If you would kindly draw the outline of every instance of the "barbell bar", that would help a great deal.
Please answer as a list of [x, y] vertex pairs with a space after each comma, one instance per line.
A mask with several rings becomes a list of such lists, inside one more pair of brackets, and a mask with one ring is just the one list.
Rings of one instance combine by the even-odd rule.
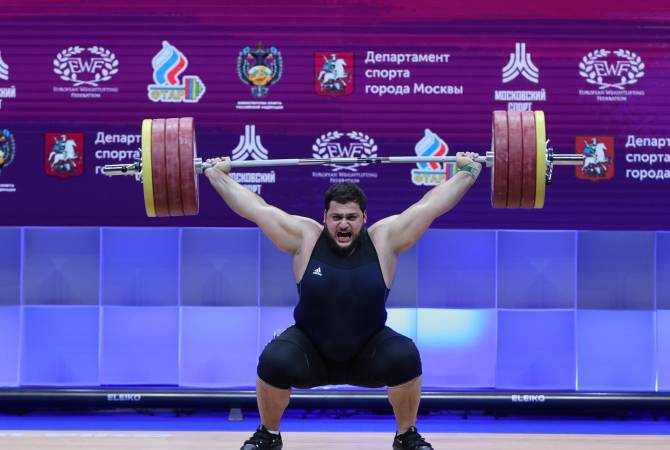
[[[168, 119], [145, 119], [142, 124], [142, 147], [141, 158], [130, 164], [104, 165], [103, 172], [106, 176], [132, 175], [142, 183], [146, 214], [151, 217], [194, 215], [199, 211], [198, 180], [197, 175], [214, 166], [197, 156], [194, 122], [193, 118], [172, 118]], [[491, 178], [491, 203], [494, 208], [542, 208], [544, 204], [546, 185], [550, 183], [554, 165], [580, 165], [584, 163], [584, 156], [576, 154], [554, 154], [552, 149], [547, 148], [545, 119], [543, 111], [526, 111], [522, 112], [494, 111], [492, 127], [492, 149], [475, 160], [492, 169]], [[387, 157], [316, 158], [305, 158], [257, 160], [238, 160], [230, 162], [232, 168], [268, 167], [306, 165], [396, 163], [422, 163], [437, 162], [454, 165], [458, 158], [454, 156], [427, 157], [413, 156], [391, 156]]]

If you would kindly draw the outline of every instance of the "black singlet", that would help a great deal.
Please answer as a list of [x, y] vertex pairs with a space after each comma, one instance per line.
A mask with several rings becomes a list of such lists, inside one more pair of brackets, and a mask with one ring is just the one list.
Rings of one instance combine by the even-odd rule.
[[350, 256], [341, 256], [334, 251], [328, 243], [325, 229], [317, 241], [304, 274], [298, 285], [299, 301], [294, 311], [296, 326], [302, 330], [311, 340], [324, 357], [339, 361], [345, 361], [354, 357], [369, 339], [384, 327], [387, 317], [385, 303], [389, 293], [384, 281], [377, 253], [365, 227], [361, 232], [359, 247]]

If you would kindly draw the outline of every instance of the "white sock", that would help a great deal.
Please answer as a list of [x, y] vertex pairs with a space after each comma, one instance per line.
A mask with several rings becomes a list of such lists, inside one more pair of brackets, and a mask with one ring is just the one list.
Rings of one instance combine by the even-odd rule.
[[275, 435], [279, 435], [279, 430], [276, 431], [267, 429], [265, 430], [270, 433]]

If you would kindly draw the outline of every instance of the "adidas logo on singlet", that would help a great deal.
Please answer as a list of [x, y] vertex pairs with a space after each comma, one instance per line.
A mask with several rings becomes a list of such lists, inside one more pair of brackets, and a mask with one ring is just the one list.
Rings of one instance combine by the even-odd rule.
[[319, 267], [317, 267], [312, 273], [313, 275], [322, 276], [321, 268]]

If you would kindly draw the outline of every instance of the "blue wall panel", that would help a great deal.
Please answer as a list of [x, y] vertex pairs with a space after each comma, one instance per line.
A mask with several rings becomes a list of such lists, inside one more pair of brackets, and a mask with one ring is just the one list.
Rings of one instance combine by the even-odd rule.
[[178, 377], [179, 307], [156, 307], [108, 306], [102, 308], [101, 379], [102, 384], [115, 384], [119, 385], [140, 384], [178, 385]]
[[96, 228], [26, 228], [25, 233], [24, 304], [32, 305], [97, 305], [99, 301], [99, 240], [100, 230]]
[[21, 290], [20, 284], [21, 268], [21, 229], [17, 228], [0, 228], [0, 306], [13, 305], [19, 305], [21, 302], [20, 296]]
[[100, 383], [98, 364], [99, 338], [99, 308], [95, 306], [31, 306], [24, 308], [24, 324], [22, 332], [21, 370], [20, 381], [22, 385], [67, 386], [94, 386]]
[[256, 275], [260, 280], [260, 306], [287, 306], [294, 307], [297, 303], [298, 299], [298, 295], [295, 276], [292, 269], [292, 256], [280, 250], [265, 236], [261, 234], [260, 239], [260, 273]]
[[428, 230], [418, 243], [417, 257], [418, 285], [418, 306], [422, 308], [462, 308], [466, 309], [495, 307], [495, 266], [496, 240], [495, 231], [463, 230]]
[[657, 351], [656, 355], [657, 377], [657, 382], [658, 390], [666, 392], [670, 391], [670, 311], [666, 310], [660, 310], [656, 312], [656, 325], [657, 331], [656, 335]]
[[418, 309], [418, 346], [421, 353], [423, 368], [423, 382], [425, 386], [468, 388], [494, 388], [495, 379], [497, 322], [496, 311], [492, 309], [473, 310], [455, 309]]
[[183, 386], [216, 388], [243, 387], [253, 386], [256, 375], [258, 333], [257, 335], [258, 307], [181, 307], [180, 379], [179, 384]]
[[259, 290], [257, 281], [259, 274], [259, 230], [250, 228], [217, 229], [188, 228], [183, 230], [182, 240], [181, 285], [181, 304], [185, 306], [257, 306]]
[[[0, 254], [0, 359], [0, 385], [42, 385], [157, 384], [202, 387], [253, 386], [258, 355], [276, 331], [292, 325], [297, 296], [290, 255], [281, 252], [255, 228], [154, 228], [0, 228], [0, 241], [6, 250]], [[417, 246], [402, 255], [387, 307], [387, 325], [416, 341], [422, 355], [425, 388], [575, 389], [586, 391], [670, 391], [670, 232], [601, 232], [450, 230], [429, 230]], [[25, 305], [19, 305], [24, 288]]]
[[498, 308], [573, 308], [575, 304], [575, 232], [539, 231], [500, 231], [498, 235]]
[[655, 232], [597, 232], [578, 232], [578, 309], [606, 309], [649, 310], [654, 309], [654, 274]]
[[498, 344], [496, 378], [496, 388], [527, 390], [575, 390], [576, 383], [575, 315], [573, 311], [517, 311], [508, 310], [498, 312]]
[[0, 309], [0, 387], [7, 386], [17, 386], [19, 383], [19, 369], [20, 335], [21, 307], [1, 306]]
[[153, 229], [135, 228], [104, 228], [102, 232], [102, 293], [101, 300], [103, 305], [132, 306], [177, 306], [178, 300], [179, 230], [174, 228], [157, 228]]
[[387, 301], [387, 307], [392, 308], [417, 308], [417, 246], [414, 246], [400, 255], [397, 262], [396, 272]]
[[577, 314], [578, 390], [586, 391], [654, 391], [656, 382], [656, 367], [655, 362], [656, 354], [654, 317], [655, 311], [619, 311], [579, 310]]
[[657, 309], [663, 309], [670, 310], [670, 232], [659, 232], [657, 235], [656, 268], [655, 280], [656, 282], [656, 291]]

